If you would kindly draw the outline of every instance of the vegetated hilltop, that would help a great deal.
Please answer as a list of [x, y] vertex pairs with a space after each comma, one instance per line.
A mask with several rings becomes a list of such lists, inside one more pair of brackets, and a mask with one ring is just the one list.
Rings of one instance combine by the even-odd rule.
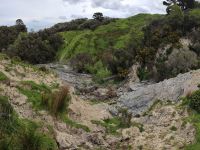
[[65, 43], [58, 53], [58, 57], [59, 61], [63, 61], [70, 60], [72, 66], [79, 72], [86, 72], [94, 74], [96, 78], [100, 80], [109, 76], [117, 74], [121, 74], [123, 79], [123, 73], [128, 72], [128, 68], [135, 62], [134, 57], [134, 45], [140, 45], [144, 36], [144, 32], [142, 30], [145, 26], [149, 24], [153, 19], [160, 18], [161, 15], [140, 14], [126, 19], [118, 19], [106, 25], [103, 25], [94, 30], [80, 30], [64, 32], [61, 33], [65, 40]]
[[[192, 69], [199, 68], [198, 62], [199, 58], [198, 50], [199, 36], [199, 31], [200, 9], [194, 9], [184, 13], [178, 6], [173, 6], [173, 11], [168, 15], [155, 15], [141, 14], [125, 19], [118, 19], [106, 25], [101, 26], [94, 30], [81, 30], [62, 32], [61, 34], [65, 40], [63, 47], [58, 51], [58, 60], [63, 61], [68, 60], [77, 72], [84, 72], [93, 74], [101, 83], [101, 80], [107, 77], [115, 75], [120, 79], [126, 78], [130, 68], [134, 64], [139, 63], [138, 74], [141, 80], [151, 79], [158, 81], [175, 76], [180, 73], [186, 72]], [[184, 48], [185, 42], [188, 45]], [[193, 59], [189, 58], [193, 57]]]
[[168, 15], [159, 15], [141, 14], [124, 19], [115, 19], [104, 17], [102, 13], [97, 13], [94, 15], [94, 19], [77, 19], [70, 22], [62, 23], [56, 25], [48, 29], [42, 30], [38, 32], [28, 33], [24, 30], [19, 31], [17, 28], [26, 26], [21, 22], [12, 27], [3, 27], [0, 30], [0, 37], [8, 42], [7, 44], [1, 45], [1, 51], [11, 56], [17, 56], [24, 60], [34, 64], [58, 61], [66, 63], [70, 63], [73, 68], [78, 72], [85, 73], [89, 73], [93, 75], [95, 80], [99, 83], [105, 82], [109, 78], [119, 81], [127, 78], [131, 66], [138, 63], [137, 73], [141, 81], [142, 80], [147, 80], [160, 81], [167, 78], [174, 77], [178, 74], [186, 72], [190, 70], [199, 68], [199, 30], [200, 10], [197, 2], [196, 6], [186, 10], [182, 10], [182, 7], [176, 4], [168, 6], [171, 8]]

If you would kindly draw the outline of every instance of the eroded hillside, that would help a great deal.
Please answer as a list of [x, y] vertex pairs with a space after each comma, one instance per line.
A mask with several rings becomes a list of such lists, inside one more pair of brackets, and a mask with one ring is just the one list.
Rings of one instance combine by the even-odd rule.
[[[179, 105], [165, 102], [163, 103], [157, 103], [152, 106], [145, 115], [140, 117], [138, 116], [134, 117], [125, 110], [120, 113], [116, 116], [112, 116], [109, 111], [112, 108], [112, 104], [108, 104], [104, 102], [93, 103], [92, 101], [81, 99], [81, 95], [76, 95], [76, 90], [73, 84], [68, 84], [70, 101], [65, 107], [63, 112], [58, 110], [59, 114], [55, 113], [44, 100], [50, 100], [46, 97], [48, 92], [53, 93], [62, 87], [67, 85], [67, 83], [60, 80], [58, 75], [57, 77], [55, 72], [49, 70], [44, 67], [39, 68], [28, 65], [16, 60], [10, 59], [5, 55], [1, 55], [0, 68], [0, 75], [1, 115], [1, 122], [3, 126], [1, 126], [1, 142], [0, 146], [12, 149], [18, 148], [25, 149], [31, 145], [30, 143], [34, 144], [34, 148], [43, 150], [46, 149], [100, 149], [128, 149], [181, 149], [194, 142], [195, 134], [195, 128], [190, 122], [185, 121], [189, 116], [187, 110], [181, 107], [176, 107]], [[57, 105], [56, 101], [60, 99], [50, 94], [53, 98], [49, 102], [54, 104], [53, 106]], [[14, 138], [8, 147], [8, 144], [12, 137]], [[9, 109], [3, 109], [6, 105]], [[63, 94], [59, 92], [55, 94]]]

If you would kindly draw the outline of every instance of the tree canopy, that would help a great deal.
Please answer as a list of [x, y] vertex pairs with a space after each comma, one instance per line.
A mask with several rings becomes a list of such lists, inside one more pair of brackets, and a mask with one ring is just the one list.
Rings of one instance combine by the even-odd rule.
[[193, 9], [195, 6], [196, 1], [194, 0], [165, 0], [164, 2], [163, 0], [163, 5], [167, 6], [167, 9], [166, 10], [168, 14], [169, 14], [171, 10], [171, 6], [176, 5], [177, 5], [184, 11], [188, 9]]
[[99, 21], [103, 21], [104, 17], [103, 18], [103, 13], [99, 12], [95, 13], [94, 13], [93, 17], [94, 19]]

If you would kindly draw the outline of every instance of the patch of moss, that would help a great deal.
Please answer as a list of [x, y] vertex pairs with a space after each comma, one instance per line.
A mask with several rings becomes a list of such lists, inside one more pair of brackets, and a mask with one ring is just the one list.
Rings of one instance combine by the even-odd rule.
[[61, 116], [61, 118], [66, 124], [70, 126], [78, 129], [82, 129], [87, 132], [91, 132], [90, 131], [89, 127], [86, 126], [76, 122], [72, 120], [68, 117], [66, 115], [62, 115], [64, 116]]
[[133, 121], [132, 126], [139, 128], [139, 131], [142, 132], [144, 131], [144, 127], [143, 124], [135, 122], [134, 123]]
[[146, 111], [143, 115], [143, 116], [147, 115], [151, 112], [157, 107], [155, 106], [162, 105], [162, 101], [158, 100], [156, 100], [151, 106], [148, 110], [149, 111]]
[[0, 81], [4, 81], [8, 80], [8, 78], [4, 73], [0, 72]]
[[115, 118], [104, 119], [106, 120], [100, 121], [92, 120], [91, 122], [94, 124], [99, 125], [105, 127], [107, 134], [117, 135], [120, 133], [116, 131], [119, 130], [121, 128], [120, 123], [121, 125], [120, 119], [117, 117], [113, 117]]
[[177, 131], [177, 127], [173, 126], [169, 128], [171, 129], [169, 130], [173, 131]]

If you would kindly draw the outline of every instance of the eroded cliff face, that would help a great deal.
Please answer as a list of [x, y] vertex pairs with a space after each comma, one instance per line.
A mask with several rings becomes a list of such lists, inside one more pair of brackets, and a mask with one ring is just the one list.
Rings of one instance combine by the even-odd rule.
[[[87, 91], [82, 92], [77, 95], [77, 90], [83, 89], [84, 87], [88, 89], [94, 87], [90, 76], [78, 74], [69, 71], [69, 70], [57, 75], [51, 71], [44, 72], [37, 68], [20, 63], [14, 63], [8, 58], [1, 58], [0, 63], [0, 71], [9, 79], [5, 81], [0, 81], [0, 95], [9, 97], [9, 101], [20, 118], [31, 120], [35, 122], [39, 122], [43, 124], [42, 132], [48, 132], [50, 125], [53, 131], [52, 136], [57, 144], [57, 148], [62, 150], [73, 149], [91, 149], [91, 150], [100, 148], [109, 150], [122, 149], [150, 149], [154, 150], [167, 149], [181, 149], [186, 145], [194, 142], [195, 133], [195, 129], [192, 124], [183, 122], [188, 116], [187, 109], [184, 109], [176, 107], [181, 96], [183, 96], [197, 89], [197, 86], [199, 82], [200, 71], [199, 70], [180, 75], [176, 78], [167, 80], [156, 84], [145, 84], [129, 82], [129, 92], [122, 94], [117, 102], [117, 105], [125, 107], [134, 114], [140, 114], [149, 111], [143, 116], [132, 117], [131, 122], [131, 126], [128, 128], [118, 128], [115, 134], [108, 133], [106, 125], [105, 119], [116, 117], [111, 115], [109, 111], [115, 106], [113, 102], [108, 104], [105, 100], [101, 100], [96, 103], [92, 103], [89, 99], [92, 97], [98, 98], [98, 96], [107, 95], [108, 87], [100, 88], [98, 87], [94, 88], [94, 92], [90, 91], [88, 96]], [[66, 114], [73, 123], [80, 126], [77, 127], [51, 115], [47, 110], [35, 110], [32, 103], [28, 99], [28, 97], [21, 93], [18, 89], [22, 82], [31, 81], [40, 84], [42, 83], [48, 86], [57, 84], [60, 86], [68, 84], [70, 88], [71, 102], [68, 108], [68, 114]], [[153, 108], [149, 109], [156, 100], [159, 99], [164, 103], [157, 103]], [[173, 101], [174, 105], [165, 101], [168, 99]], [[109, 124], [113, 130], [115, 128], [115, 124]], [[115, 93], [114, 100], [121, 94]], [[88, 131], [83, 130], [83, 126], [88, 128]], [[99, 124], [95, 124], [94, 121], [99, 122]]]

